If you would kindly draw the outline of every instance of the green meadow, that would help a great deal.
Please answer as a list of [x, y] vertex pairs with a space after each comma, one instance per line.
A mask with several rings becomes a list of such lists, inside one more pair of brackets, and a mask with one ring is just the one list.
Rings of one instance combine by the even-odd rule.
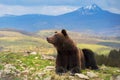
[[[43, 55], [55, 57], [56, 53], [57, 54], [55, 49], [51, 44], [47, 43], [46, 38], [46, 37], [51, 36], [54, 34], [54, 30], [43, 30], [45, 31], [40, 31], [33, 34], [27, 34], [15, 31], [0, 31], [0, 80], [84, 80], [86, 79], [81, 79], [77, 76], [71, 76], [69, 72], [61, 76], [57, 75], [55, 72], [55, 60], [53, 59], [43, 59]], [[83, 37], [81, 37], [85, 35], [74, 32], [67, 32], [69, 33], [71, 38], [75, 41], [77, 45], [80, 49], [87, 48], [93, 50], [96, 54], [101, 55], [105, 55], [105, 56], [109, 54], [110, 50], [119, 48], [119, 45], [118, 45], [120, 42], [119, 40], [106, 40], [98, 38], [92, 37], [90, 38], [89, 36]], [[119, 75], [120, 75], [120, 69], [116, 67], [111, 67], [103, 65], [99, 65], [100, 70], [96, 71], [91, 70], [87, 69], [86, 70], [82, 70], [82, 74], [87, 75], [87, 72], [92, 72], [96, 74], [97, 76], [98, 77], [90, 78], [89, 76], [89, 80], [110, 80]], [[35, 52], [38, 54], [30, 54], [26, 53], [29, 51], [30, 52]], [[116, 47], [112, 47], [112, 45], [108, 45], [110, 41]], [[106, 42], [107, 44], [102, 44]], [[52, 69], [50, 68], [47, 67], [52, 67]], [[76, 35], [78, 36], [75, 36]]]
[[[33, 55], [28, 55], [26, 56], [25, 54], [21, 53], [1, 52], [0, 53], [0, 71], [4, 71], [4, 73], [1, 73], [1, 78], [0, 80], [26, 80], [24, 79], [31, 80], [46, 80], [48, 78], [51, 80], [74, 80], [72, 79], [77, 80], [84, 80], [86, 79], [81, 79], [77, 76], [71, 76], [69, 72], [61, 76], [60, 76], [55, 73], [55, 68], [54, 70], [55, 64], [55, 60], [48, 60], [42, 59], [42, 55], [38, 53], [39, 54]], [[96, 71], [87, 69], [86, 70], [82, 70], [82, 74], [87, 75], [87, 72], [91, 72], [97, 75], [97, 77], [89, 78], [89, 80], [109, 80], [115, 76], [120, 75], [119, 68], [114, 67], [110, 67], [102, 65], [99, 66], [100, 70]], [[48, 69], [46, 68], [50, 66], [54, 67], [52, 68], [54, 69]], [[9, 67], [6, 67], [7, 66]]]

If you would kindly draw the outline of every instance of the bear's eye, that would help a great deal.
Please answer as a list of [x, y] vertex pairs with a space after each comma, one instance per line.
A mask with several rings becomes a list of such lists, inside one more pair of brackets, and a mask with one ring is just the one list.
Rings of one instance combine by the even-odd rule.
[[53, 36], [57, 37], [59, 36], [55, 35]]
[[54, 32], [57, 33], [57, 31]]
[[58, 35], [54, 35], [56, 39], [57, 38], [58, 40], [59, 36]]

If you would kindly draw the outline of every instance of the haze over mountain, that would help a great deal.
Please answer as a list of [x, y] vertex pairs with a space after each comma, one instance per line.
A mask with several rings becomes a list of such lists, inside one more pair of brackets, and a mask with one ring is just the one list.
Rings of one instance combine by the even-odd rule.
[[98, 6], [95, 4], [88, 6], [79, 8], [79, 9], [72, 12], [61, 15], [55, 16], [44, 15], [34, 14], [22, 15], [20, 16], [8, 15], [1, 17], [0, 18], [0, 28], [5, 28], [16, 29], [28, 31], [32, 32], [35, 31], [46, 29], [60, 29], [64, 28], [69, 30], [88, 33], [96, 33], [106, 35], [115, 35], [119, 36], [120, 32], [120, 14], [117, 14], [113, 13], [103, 10]]

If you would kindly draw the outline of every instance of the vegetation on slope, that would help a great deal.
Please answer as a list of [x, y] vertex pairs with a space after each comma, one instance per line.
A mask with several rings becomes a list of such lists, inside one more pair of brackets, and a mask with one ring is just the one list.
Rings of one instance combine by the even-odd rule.
[[112, 48], [106, 46], [95, 44], [78, 44], [78, 47], [82, 49], [85, 48], [91, 49], [92, 50], [96, 53], [100, 55], [105, 54], [103, 55], [108, 55], [110, 51]]
[[[0, 53], [0, 74], [1, 72], [0, 80], [26, 80], [24, 79], [29, 80], [58, 80], [85, 80], [83, 79], [82, 79], [77, 76], [71, 76], [69, 72], [61, 76], [57, 75], [55, 72], [55, 60], [49, 60], [43, 59], [41, 54], [32, 55], [30, 54], [31, 55], [26, 55], [22, 53], [9, 53], [4, 52]], [[88, 71], [89, 72], [93, 73], [97, 75], [96, 77], [89, 77], [89, 80], [109, 80], [115, 76], [116, 76], [120, 75], [120, 70], [119, 68], [107, 67], [103, 65], [104, 66], [99, 66], [100, 68], [100, 70], [96, 71], [91, 70], [87, 69], [86, 70], [82, 70], [82, 74], [87, 76]]]
[[[82, 80], [77, 76], [71, 76], [69, 72], [68, 73], [63, 75], [63, 76], [56, 75], [54, 67], [55, 67], [55, 60], [51, 60], [43, 59], [42, 56], [43, 54], [56, 55], [56, 51], [52, 45], [48, 44], [46, 40], [45, 39], [46, 37], [51, 36], [55, 33], [54, 32], [53, 30], [46, 30], [38, 32], [33, 35], [29, 35], [16, 31], [7, 31], [3, 30], [5, 31], [0, 31], [0, 70], [1, 78], [0, 80], [26, 80], [24, 79], [31, 80], [42, 80], [46, 79], [53, 80], [75, 80]], [[119, 41], [103, 40], [103, 39], [88, 37], [90, 36], [85, 36], [76, 32], [69, 32], [68, 30], [68, 34], [69, 33], [71, 38], [76, 42], [77, 42], [77, 46], [82, 49], [84, 48], [88, 48], [93, 50], [96, 54], [104, 56], [101, 54], [108, 55], [111, 49], [113, 49], [112, 46], [113, 45], [109, 46], [108, 45], [104, 46], [104, 44], [99, 44], [100, 42], [104, 43], [105, 42], [119, 43]], [[95, 71], [89, 70], [87, 69], [82, 71], [82, 74], [87, 75], [87, 72], [92, 72], [99, 76], [96, 78], [90, 78], [90, 80], [97, 80], [95, 79], [104, 80], [109, 80], [112, 78], [120, 75], [120, 70], [119, 68], [102, 66], [100, 64], [100, 69], [99, 71]], [[36, 52], [39, 53], [35, 55], [27, 54], [26, 51], [32, 52]], [[53, 70], [49, 69], [46, 68], [50, 66], [53, 66]], [[100, 58], [101, 61], [106, 60], [106, 59], [101, 60]], [[103, 56], [102, 58], [104, 58]]]

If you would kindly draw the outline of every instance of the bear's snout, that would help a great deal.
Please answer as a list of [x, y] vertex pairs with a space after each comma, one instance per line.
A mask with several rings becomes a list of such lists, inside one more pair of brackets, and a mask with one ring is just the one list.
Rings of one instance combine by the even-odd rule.
[[46, 40], [48, 41], [49, 38], [47, 36]]
[[47, 36], [46, 40], [49, 42], [49, 38]]
[[49, 43], [53, 43], [53, 40], [51, 38], [47, 37], [46, 39], [48, 42]]

